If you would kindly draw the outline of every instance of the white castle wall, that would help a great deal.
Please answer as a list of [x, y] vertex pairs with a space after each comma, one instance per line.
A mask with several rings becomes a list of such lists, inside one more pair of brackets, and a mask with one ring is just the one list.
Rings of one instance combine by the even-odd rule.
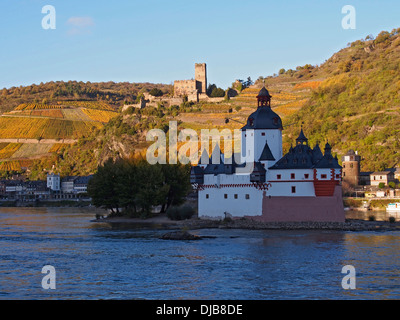
[[245, 157], [245, 161], [251, 162], [258, 161], [264, 148], [266, 142], [268, 142], [269, 147], [275, 159], [275, 161], [270, 162], [267, 164], [271, 166], [283, 157], [282, 144], [282, 134], [281, 130], [277, 129], [270, 129], [260, 130], [248, 129], [242, 131], [242, 156]]
[[[263, 191], [259, 190], [254, 187], [227, 187], [225, 188], [207, 188], [203, 190], [199, 190], [199, 216], [205, 218], [221, 219], [225, 218], [224, 211], [234, 217], [242, 217], [247, 215], [254, 216], [262, 215], [262, 203]], [[237, 199], [235, 199], [235, 195], [237, 195]]]

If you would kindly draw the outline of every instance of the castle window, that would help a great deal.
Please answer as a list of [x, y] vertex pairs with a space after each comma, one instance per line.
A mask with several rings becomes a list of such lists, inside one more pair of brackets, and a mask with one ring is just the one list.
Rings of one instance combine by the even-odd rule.
[[343, 168], [347, 167], [345, 166], [347, 165], [343, 164]]
[[291, 191], [293, 194], [296, 193], [296, 186], [292, 186], [291, 189]]
[[246, 194], [245, 196], [245, 200], [246, 198], [247, 200], [250, 199], [250, 195], [248, 194]]
[[295, 174], [293, 173], [291, 173], [291, 179], [295, 179]]
[[261, 135], [264, 136], [265, 136], [265, 132], [262, 132]]
[[238, 194], [235, 194], [234, 197], [234, 199], [238, 199]]
[[228, 195], [226, 194], [224, 194], [224, 198], [227, 199], [228, 197]]
[[278, 181], [279, 180], [281, 179], [281, 175], [279, 173], [277, 176]]
[[206, 199], [209, 199], [209, 194], [206, 194]]
[[309, 178], [309, 174], [305, 174], [304, 176], [306, 180], [307, 179]]
[[321, 179], [326, 179], [327, 177], [327, 175], [326, 174], [322, 174], [321, 177]]

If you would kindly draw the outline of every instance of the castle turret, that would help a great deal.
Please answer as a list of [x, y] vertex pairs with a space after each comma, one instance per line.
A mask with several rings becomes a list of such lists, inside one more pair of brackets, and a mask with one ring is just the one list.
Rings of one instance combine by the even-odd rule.
[[343, 181], [345, 181], [351, 184], [352, 185], [357, 185], [359, 184], [360, 174], [360, 167], [361, 157], [353, 150], [349, 150], [346, 155], [345, 154], [342, 158], [342, 175]]
[[271, 106], [271, 96], [266, 88], [264, 86], [260, 91], [257, 97], [258, 103], [258, 109], [250, 115], [245, 126], [241, 128], [242, 134], [242, 159], [246, 162], [253, 162], [259, 160], [266, 144], [268, 145], [274, 159], [269, 165], [273, 165], [276, 161], [282, 157], [282, 132], [283, 128], [281, 119], [278, 114], [272, 111]]

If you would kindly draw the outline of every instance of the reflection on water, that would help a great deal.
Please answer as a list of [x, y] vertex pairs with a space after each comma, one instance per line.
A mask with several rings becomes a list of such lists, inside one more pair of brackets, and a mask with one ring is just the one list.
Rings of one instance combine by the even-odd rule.
[[[374, 216], [377, 221], [388, 221], [390, 216], [394, 213], [390, 214], [385, 211], [387, 210], [348, 210], [350, 211], [346, 211], [346, 218], [351, 219], [369, 220], [370, 216]], [[400, 215], [396, 214], [393, 215], [397, 217], [397, 219], [400, 219]]]
[[[86, 209], [0, 208], [0, 299], [255, 299], [400, 299], [400, 280], [398, 274], [400, 268], [399, 249], [400, 234], [396, 232], [283, 231], [229, 230], [210, 229], [193, 231], [201, 235], [212, 235], [218, 238], [191, 242], [167, 241], [158, 239], [165, 231], [158, 229], [141, 229], [133, 225], [110, 226], [106, 223], [91, 223], [95, 213]], [[41, 268], [48, 264], [53, 265], [57, 272], [57, 290], [48, 291], [41, 289]], [[351, 291], [341, 289], [342, 266], [352, 264], [357, 270], [357, 290]]]

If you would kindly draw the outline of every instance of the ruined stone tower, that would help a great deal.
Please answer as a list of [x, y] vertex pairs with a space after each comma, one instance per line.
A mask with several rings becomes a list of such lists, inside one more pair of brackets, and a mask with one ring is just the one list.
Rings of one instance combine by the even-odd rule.
[[207, 80], [206, 63], [196, 63], [195, 66], [195, 72], [196, 88], [198, 89], [198, 93], [201, 94], [206, 94], [207, 88]]

